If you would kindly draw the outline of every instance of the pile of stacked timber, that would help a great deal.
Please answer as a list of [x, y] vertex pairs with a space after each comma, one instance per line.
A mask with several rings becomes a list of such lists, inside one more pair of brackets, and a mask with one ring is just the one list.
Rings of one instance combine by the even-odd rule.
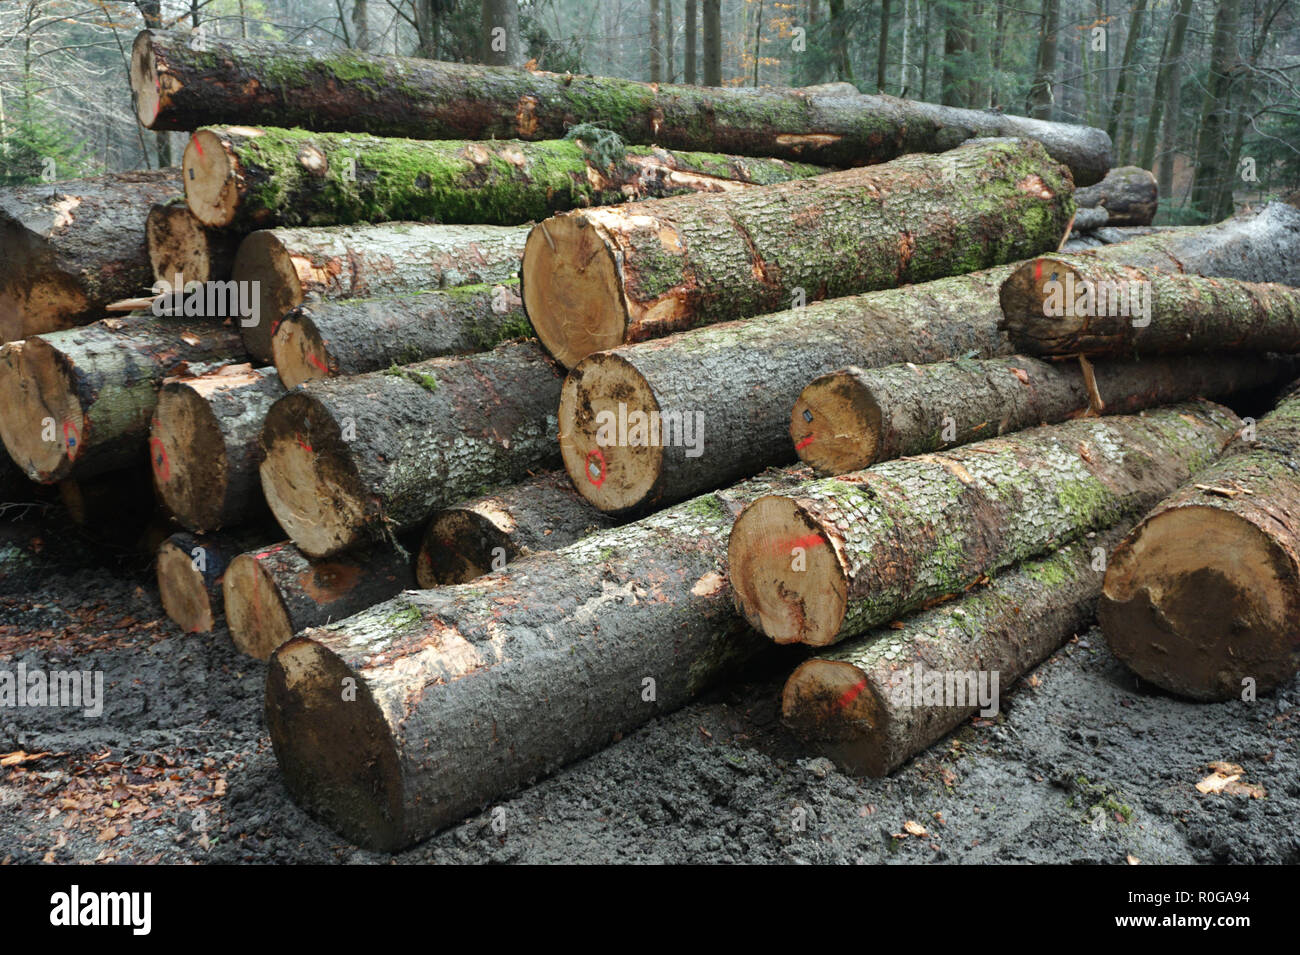
[[[1295, 397], [1257, 424], [1212, 401], [1273, 392], [1300, 371], [1300, 210], [1278, 203], [1210, 227], [1152, 230], [1156, 201], [1149, 172], [1112, 169], [1103, 131], [820, 88], [801, 90], [706, 89], [285, 47], [216, 39], [197, 52], [181, 37], [146, 30], [135, 43], [130, 76], [142, 124], [191, 134], [181, 167], [0, 196], [0, 329], [0, 437], [18, 469], [35, 482], [138, 488], [145, 472], [172, 532], [156, 555], [163, 607], [188, 632], [228, 628], [236, 648], [269, 662], [265, 716], [287, 785], [302, 805], [358, 844], [391, 849], [406, 845], [687, 701], [760, 653], [790, 657], [782, 710], [795, 733], [854, 772], [888, 773], [980, 708], [977, 678], [958, 702], [899, 689], [969, 672], [1017, 680], [1091, 619], [1098, 601], [1114, 652], [1154, 684], [1199, 698], [1222, 697], [1249, 677], [1265, 691], [1294, 671], [1300, 562], [1287, 519], [1294, 501]], [[1077, 255], [1060, 252], [1073, 229], [1098, 237]], [[1208, 531], [1228, 543], [1222, 555], [1196, 545]]]

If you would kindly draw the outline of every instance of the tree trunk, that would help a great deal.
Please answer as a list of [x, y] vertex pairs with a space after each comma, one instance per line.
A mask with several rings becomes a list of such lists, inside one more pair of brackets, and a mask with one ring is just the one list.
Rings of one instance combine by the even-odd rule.
[[854, 83], [854, 78], [848, 50], [849, 26], [845, 22], [844, 0], [829, 0], [829, 24], [831, 32], [831, 52], [837, 81]]
[[145, 222], [151, 207], [181, 194], [180, 169], [120, 173], [53, 184], [18, 186], [0, 191], [0, 343], [83, 324], [101, 317], [105, 305], [123, 298], [146, 295], [153, 281], [145, 236]]
[[[1054, 99], [1053, 89], [1056, 69], [1060, 0], [1042, 0], [1042, 16], [1040, 41], [1038, 47], [1034, 80], [1029, 92], [1028, 107], [1029, 117], [1048, 121], [1052, 115]], [[1076, 179], [1078, 186], [1091, 184]]]
[[886, 81], [891, 0], [881, 0], [880, 26], [877, 50], [876, 88], [878, 93], [886, 94]]
[[705, 87], [714, 88], [721, 88], [721, 0], [701, 0], [702, 6], [703, 74]]
[[150, 209], [146, 222], [146, 242], [150, 264], [155, 282], [164, 281], [179, 289], [192, 280], [202, 283], [229, 279], [240, 238], [238, 234], [205, 228], [180, 199], [170, 203], [155, 205]]
[[684, 63], [684, 81], [686, 85], [695, 85], [697, 81], [697, 8], [698, 0], [685, 0], [685, 40]]
[[527, 313], [543, 344], [568, 367], [592, 352], [668, 334], [698, 324], [764, 313], [806, 299], [835, 297], [965, 272], [1058, 247], [1073, 213], [1069, 175], [1036, 144], [1009, 140], [965, 146], [937, 156], [909, 156], [885, 166], [854, 170], [722, 196], [690, 196], [568, 213], [542, 222], [529, 233], [522, 271], [522, 295]]
[[749, 505], [735, 522], [728, 545], [728, 568], [738, 607], [750, 624], [776, 642], [825, 646], [862, 633], [919, 607], [962, 592], [987, 574], [1142, 513], [1215, 457], [1241, 424], [1229, 410], [1204, 402], [1151, 411], [1142, 416], [1085, 419], [1017, 433], [936, 454], [887, 462], [849, 475], [809, 482], [786, 494], [769, 496]]
[[968, 103], [967, 89], [970, 83], [970, 68], [966, 57], [970, 41], [970, 34], [963, 13], [952, 7], [945, 7], [945, 21], [940, 101], [943, 106], [954, 107], [965, 107]]
[[[367, 52], [371, 46], [368, 18], [368, 0], [353, 0], [353, 7], [351, 19], [353, 27], [353, 44], [356, 49]], [[242, 35], [246, 38], [246, 26], [241, 18], [241, 28], [245, 30]]]
[[814, 379], [802, 392], [790, 417], [790, 435], [801, 459], [823, 475], [843, 474], [899, 457], [923, 454], [1017, 431], [1099, 413], [1124, 414], [1199, 397], [1218, 398], [1251, 388], [1264, 387], [1294, 373], [1293, 364], [1254, 355], [1236, 358], [1190, 356], [1179, 358], [1105, 362], [1095, 366], [1092, 393], [1084, 369], [1075, 364], [1047, 363], [1023, 354], [1004, 358], [947, 361], [931, 364], [898, 364], [872, 369], [849, 367]]
[[258, 294], [256, 315], [241, 327], [246, 349], [259, 363], [272, 363], [272, 337], [281, 319], [310, 296], [325, 300], [368, 297], [506, 280], [516, 275], [529, 228], [519, 227], [385, 223], [381, 224], [316, 228], [273, 228], [252, 233], [241, 243], [232, 272], [235, 281], [257, 283]]
[[332, 134], [268, 128], [222, 127], [195, 132], [185, 153], [186, 195], [190, 209], [205, 225], [249, 230], [279, 225], [313, 226], [420, 219], [446, 223], [513, 225], [539, 220], [557, 211], [699, 192], [718, 192], [739, 188], [741, 184], [767, 184], [825, 173], [827, 168], [775, 159], [733, 157], [632, 146], [616, 155], [592, 154], [590, 143], [565, 140], [531, 143], [519, 141], [475, 142], [391, 140], [357, 134]]
[[540, 552], [557, 550], [593, 533], [619, 523], [593, 508], [576, 490], [564, 472], [545, 472], [519, 484], [438, 510], [427, 525], [416, 560], [416, 576], [421, 589], [468, 582], [488, 573], [502, 570], [508, 562]]
[[256, 530], [241, 529], [233, 532], [199, 536], [183, 532], [172, 534], [158, 548], [156, 559], [159, 593], [165, 614], [186, 633], [209, 633], [222, 621], [222, 588], [231, 560], [242, 551], [263, 544], [268, 538]]
[[[324, 52], [304, 61], [302, 48], [264, 42], [209, 39], [210, 53], [196, 54], [173, 36], [146, 32], [137, 39], [132, 76], [142, 121], [150, 128], [192, 129], [216, 123], [283, 126], [429, 139], [561, 139], [572, 125], [596, 119], [631, 143], [798, 160], [834, 166], [855, 166], [884, 161], [906, 153], [944, 151], [972, 137], [1021, 136], [1040, 139], [1057, 159], [1070, 165], [1077, 186], [1099, 181], [1110, 167], [1110, 143], [1103, 131], [972, 110], [957, 110], [879, 96], [825, 96], [787, 89], [739, 89], [647, 84], [613, 78], [577, 76], [376, 56], [350, 51]], [[705, 2], [706, 84], [717, 86], [717, 1]]]
[[522, 67], [525, 61], [524, 45], [519, 20], [519, 0], [482, 0], [482, 33], [485, 46], [483, 62], [488, 65], [512, 67]]
[[660, 0], [649, 0], [649, 80], [653, 85], [663, 81], [662, 52], [660, 29]]
[[1300, 455], [1300, 398], [1294, 390], [1257, 424], [1256, 441], [1239, 440], [1219, 462], [1196, 474], [1192, 482], [1158, 505], [1110, 556], [1099, 613], [1103, 631], [1114, 654], [1142, 678], [1170, 692], [1200, 700], [1250, 699], [1291, 682], [1300, 663], [1300, 537], [1294, 516], [1300, 512], [1300, 484], [1294, 466]]
[[[1165, 145], [1161, 159], [1162, 168], [1164, 163], [1164, 153], [1169, 153], [1179, 119], [1177, 111], [1178, 95], [1177, 87], [1180, 82], [1180, 66], [1184, 48], [1188, 22], [1190, 18], [1194, 0], [1180, 0], [1174, 15], [1154, 90], [1150, 116], [1141, 147], [1137, 165], [1144, 169], [1154, 169], [1157, 136], [1163, 120], [1166, 126]], [[1167, 196], [1170, 183], [1163, 182], [1160, 195]]]
[[281, 526], [304, 552], [318, 558], [422, 524], [434, 510], [493, 485], [516, 483], [533, 471], [559, 465], [554, 419], [563, 375], [535, 343], [504, 344], [491, 352], [460, 358], [440, 358], [379, 373], [306, 382], [276, 402], [267, 415], [262, 441], [266, 456], [261, 466], [263, 493]]
[[1153, 220], [1158, 207], [1159, 193], [1155, 176], [1145, 168], [1127, 166], [1112, 170], [1103, 181], [1095, 185], [1076, 190], [1075, 195], [1076, 204], [1080, 209], [1101, 208], [1106, 214], [1106, 221], [1102, 224], [1116, 226], [1149, 225]]
[[1226, 145], [1230, 139], [1227, 121], [1232, 72], [1238, 60], [1237, 37], [1241, 0], [1219, 0], [1216, 13], [1210, 65], [1201, 110], [1191, 197], [1193, 209], [1204, 218], [1212, 218], [1223, 179], [1234, 174], [1234, 170], [1224, 168], [1227, 160]]
[[195, 532], [209, 532], [266, 514], [257, 470], [262, 458], [259, 439], [265, 413], [285, 391], [272, 368], [253, 369], [250, 365], [229, 365], [202, 375], [172, 380], [162, 386], [153, 415], [149, 446], [155, 488], [161, 500], [184, 527]]
[[1121, 162], [1128, 161], [1131, 148], [1128, 136], [1124, 134], [1123, 122], [1131, 100], [1130, 83], [1134, 81], [1133, 69], [1146, 12], [1147, 0], [1135, 0], [1127, 27], [1127, 36], [1120, 70], [1117, 78], [1115, 94], [1112, 102], [1107, 131], [1114, 143], [1116, 160]]
[[287, 541], [247, 550], [232, 559], [227, 572], [224, 599], [227, 624], [236, 649], [258, 659], [267, 660], [276, 648], [304, 629], [342, 620], [416, 586], [410, 555], [399, 546], [385, 545], [363, 548], [319, 560], [311, 559]]

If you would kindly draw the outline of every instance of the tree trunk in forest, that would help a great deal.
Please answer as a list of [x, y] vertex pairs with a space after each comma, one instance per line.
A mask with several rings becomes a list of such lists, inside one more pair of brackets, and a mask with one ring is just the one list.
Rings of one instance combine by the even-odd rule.
[[1223, 181], [1236, 171], [1225, 167], [1227, 161], [1226, 146], [1230, 138], [1228, 130], [1229, 100], [1233, 71], [1238, 61], [1237, 38], [1241, 0], [1219, 0], [1216, 12], [1210, 65], [1200, 114], [1191, 200], [1193, 211], [1204, 219], [1213, 218]]
[[691, 196], [567, 213], [542, 222], [529, 233], [521, 276], [524, 307], [543, 344], [568, 367], [593, 352], [660, 336], [695, 325], [758, 314], [809, 299], [830, 298], [965, 272], [1059, 247], [1073, 212], [1069, 174], [1035, 142], [1005, 140], [972, 144], [935, 156], [908, 156], [890, 163], [720, 196]]
[[649, 80], [653, 85], [663, 81], [662, 51], [660, 27], [660, 0], [649, 0]]
[[[357, 49], [363, 51], [369, 51], [371, 46], [370, 34], [368, 20], [368, 0], [353, 0], [353, 6], [351, 18], [353, 37], [353, 46]], [[246, 32], [242, 35], [246, 37]]]
[[966, 55], [968, 51], [971, 37], [964, 13], [952, 7], [945, 7], [945, 22], [940, 101], [942, 105], [952, 107], [964, 107], [968, 105], [968, 90], [970, 83], [970, 69]]
[[1300, 456], [1300, 396], [1294, 390], [1258, 423], [1254, 439], [1237, 441], [1224, 457], [1156, 507], [1110, 556], [1099, 613], [1102, 629], [1114, 654], [1142, 678], [1170, 692], [1199, 700], [1250, 699], [1293, 681], [1300, 658], [1300, 536], [1294, 516], [1300, 512], [1300, 483], [1294, 467]]
[[[1055, 78], [1058, 43], [1060, 0], [1042, 0], [1041, 34], [1037, 55], [1034, 80], [1029, 92], [1028, 103], [1028, 113], [1030, 117], [1049, 121], [1052, 115], [1054, 100], [1053, 89]], [[1088, 183], [1079, 182], [1080, 186]]]
[[146, 222], [146, 242], [149, 260], [155, 282], [165, 281], [176, 289], [193, 280], [202, 283], [229, 279], [241, 235], [205, 228], [179, 198], [170, 203], [155, 205], [150, 209]]
[[698, 0], [685, 0], [685, 40], [684, 63], [684, 82], [688, 85], [695, 85], [697, 81], [697, 8]]
[[1216, 456], [1242, 423], [1228, 409], [1205, 402], [1149, 411], [1145, 415], [1086, 419], [1034, 429], [934, 454], [886, 462], [863, 471], [806, 483], [785, 494], [765, 497], [748, 506], [736, 521], [728, 544], [728, 567], [737, 605], [749, 623], [776, 642], [825, 646], [862, 633], [924, 605], [962, 592], [986, 575], [1142, 513]]
[[1135, 0], [1127, 27], [1127, 36], [1120, 70], [1117, 79], [1107, 130], [1114, 144], [1116, 161], [1125, 162], [1129, 160], [1131, 144], [1125, 132], [1124, 118], [1130, 108], [1132, 95], [1130, 85], [1136, 81], [1133, 71], [1147, 6], [1147, 0]]
[[534, 342], [503, 345], [487, 353], [459, 358], [439, 358], [378, 373], [308, 382], [285, 395], [268, 411], [262, 437], [265, 458], [261, 466], [263, 490], [274, 515], [298, 547], [311, 556], [324, 556], [422, 524], [434, 510], [491, 486], [519, 482], [534, 470], [559, 466], [554, 417], [563, 375]]
[[[1154, 220], [1160, 196], [1155, 176], [1144, 167], [1127, 166], [1113, 169], [1101, 183], [1075, 190], [1075, 202], [1079, 209], [1101, 208], [1106, 214], [1104, 225], [1119, 226], [1148, 225]], [[1076, 229], [1080, 228], [1076, 215]]]
[[[1162, 170], [1165, 154], [1170, 153], [1178, 122], [1177, 107], [1181, 77], [1181, 60], [1185, 44], [1186, 34], [1194, 0], [1178, 0], [1178, 7], [1175, 11], [1154, 90], [1149, 119], [1136, 165], [1149, 170], [1154, 169], [1157, 137], [1163, 121], [1166, 127], [1161, 163]], [[1160, 195], [1168, 197], [1171, 183], [1165, 183], [1162, 178]]]
[[881, 94], [886, 94], [886, 81], [889, 29], [890, 25], [890, 0], [881, 0], [880, 26], [877, 50], [876, 91]]
[[675, 36], [673, 8], [671, 0], [663, 0], [663, 25], [664, 51], [664, 78], [666, 82], [672, 83], [676, 81], [675, 64]]
[[186, 633], [210, 633], [222, 619], [222, 588], [231, 560], [242, 551], [262, 544], [268, 539], [264, 533], [249, 528], [235, 531], [200, 536], [184, 532], [172, 534], [159, 546], [156, 557], [156, 572], [160, 599], [166, 615]]
[[705, 87], [716, 88], [721, 87], [721, 0], [702, 0], [703, 82]]
[[831, 51], [836, 81], [854, 83], [853, 71], [849, 55], [849, 26], [844, 22], [845, 18], [844, 0], [829, 0], [829, 22], [831, 33]]
[[482, 34], [484, 46], [483, 63], [496, 66], [521, 67], [525, 61], [525, 53], [519, 18], [519, 0], [482, 0]]

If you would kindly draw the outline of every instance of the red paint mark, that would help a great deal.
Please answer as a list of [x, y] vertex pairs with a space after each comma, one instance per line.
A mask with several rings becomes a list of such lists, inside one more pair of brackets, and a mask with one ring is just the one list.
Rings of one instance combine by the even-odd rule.
[[807, 548], [823, 542], [824, 538], [821, 534], [815, 532], [797, 539], [790, 543], [790, 548]]
[[261, 560], [269, 556], [273, 551], [264, 551], [254, 555], [254, 560]]
[[201, 159], [203, 155], [203, 151], [199, 142], [196, 134], [191, 136], [191, 142], [194, 146], [198, 152]]
[[[584, 470], [590, 483], [599, 488], [606, 479], [606, 463], [603, 454], [599, 448], [596, 448], [587, 454], [584, 466]], [[592, 464], [593, 458], [598, 459], [599, 463], [599, 475], [598, 479], [592, 476]]]
[[810, 434], [805, 438], [803, 439], [795, 445], [796, 451], [801, 450], [814, 440], [814, 434]]
[[1043, 269], [1043, 264], [1041, 259], [1036, 259], [1034, 265], [1035, 283], [1041, 281]]
[[150, 439], [150, 455], [154, 472], [158, 479], [165, 482], [170, 479], [170, 464], [161, 438], [155, 437]]
[[314, 453], [312, 448], [302, 437], [300, 433], [295, 432], [295, 439], [300, 447], [310, 453]]
[[325, 374], [329, 375], [329, 369], [321, 359], [312, 352], [308, 352], [306, 355], [308, 362]]
[[837, 701], [837, 708], [844, 709], [854, 701], [867, 686], [867, 680], [863, 677], [857, 684], [846, 691], [841, 695]]
[[64, 422], [62, 430], [65, 444], [70, 462], [75, 460], [79, 452], [80, 446], [80, 435], [78, 430], [73, 422], [69, 420]]

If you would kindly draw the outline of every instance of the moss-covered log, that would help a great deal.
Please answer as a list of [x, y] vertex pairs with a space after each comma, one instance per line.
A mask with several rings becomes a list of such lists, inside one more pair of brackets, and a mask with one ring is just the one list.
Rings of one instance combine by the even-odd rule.
[[568, 368], [591, 353], [709, 323], [755, 315], [806, 301], [842, 296], [974, 271], [1059, 247], [1073, 212], [1069, 174], [1033, 142], [997, 139], [970, 144], [938, 156], [909, 156], [886, 164], [721, 195], [688, 196], [566, 213], [537, 224], [528, 235], [521, 275], [524, 306], [541, 342]]
[[216, 123], [262, 124], [432, 139], [558, 139], [576, 123], [596, 122], [634, 143], [785, 158], [845, 167], [879, 162], [908, 153], [944, 151], [974, 137], [1020, 137], [1040, 140], [1057, 160], [1068, 165], [1081, 186], [1102, 180], [1111, 165], [1111, 142], [1103, 130], [877, 96], [845, 95], [844, 88], [777, 89], [705, 88], [371, 55], [343, 49], [306, 54], [301, 46], [208, 37], [203, 51], [190, 49], [189, 36], [146, 31], [134, 41], [130, 78], [139, 119], [147, 128], [189, 130]]
[[593, 508], [575, 489], [564, 472], [545, 472], [521, 483], [441, 509], [430, 520], [423, 535], [416, 561], [418, 586], [426, 588], [467, 582], [490, 572], [502, 570], [507, 563], [530, 554], [562, 548], [595, 531], [613, 526], [617, 522]]
[[[468, 584], [406, 593], [331, 627], [307, 631], [272, 655], [267, 684], [267, 725], [288, 789], [299, 804], [357, 844], [390, 850], [412, 843], [539, 776], [607, 745], [620, 735], [683, 704], [768, 644], [737, 619], [724, 564], [726, 534], [736, 513], [750, 500], [789, 485], [797, 476], [777, 473], [667, 509], [634, 524], [595, 533], [564, 549], [528, 557]], [[357, 682], [351, 698], [339, 691], [349, 676]]]
[[380, 296], [479, 283], [501, 282], [516, 276], [528, 229], [516, 227], [384, 223], [377, 225], [265, 229], [250, 234], [240, 245], [231, 274], [238, 282], [257, 282], [258, 302], [258, 320], [240, 324], [248, 353], [261, 363], [273, 362], [272, 337], [282, 317], [306, 300]]
[[845, 642], [802, 663], [787, 680], [782, 693], [783, 720], [807, 746], [831, 758], [845, 773], [883, 777], [978, 713], [991, 718], [1000, 711], [1001, 694], [1091, 621], [1101, 587], [1104, 553], [1121, 535], [1112, 529], [1065, 545], [1047, 556], [1017, 565], [960, 598], [903, 619], [896, 628], [882, 628]]
[[288, 541], [253, 549], [234, 557], [225, 575], [224, 602], [226, 619], [234, 645], [241, 651], [259, 659], [267, 659], [275, 649], [302, 630], [344, 619], [416, 586], [411, 557], [402, 547], [388, 544], [361, 548], [322, 559], [311, 559]]
[[1114, 226], [1147, 226], [1152, 222], [1158, 207], [1158, 184], [1156, 178], [1150, 171], [1132, 165], [1110, 170], [1102, 181], [1079, 189], [1074, 194], [1079, 209], [1099, 209], [1105, 213], [1105, 219], [1099, 224]]
[[1228, 410], [1204, 401], [1130, 416], [1081, 420], [1043, 427], [934, 454], [888, 462], [844, 476], [810, 482], [787, 494], [766, 497], [749, 506], [736, 522], [729, 541], [729, 568], [738, 606], [751, 624], [778, 643], [801, 642], [821, 647], [861, 633], [931, 601], [959, 593], [981, 577], [1080, 536], [1137, 516], [1217, 455], [1241, 422]]
[[146, 241], [150, 263], [155, 281], [164, 281], [177, 288], [191, 281], [204, 282], [229, 280], [241, 236], [237, 233], [209, 229], [203, 226], [179, 198], [173, 202], [156, 205], [150, 210], [146, 222]]
[[843, 474], [897, 457], [921, 454], [1029, 428], [1092, 414], [1124, 414], [1198, 397], [1217, 398], [1291, 378], [1295, 363], [1258, 356], [1157, 358], [1144, 361], [1109, 361], [1094, 366], [1091, 392], [1086, 370], [1077, 364], [1058, 364], [1020, 355], [986, 360], [966, 359], [922, 365], [898, 364], [872, 369], [850, 367], [816, 378], [803, 390], [790, 416], [790, 436], [801, 459], [823, 475]]
[[187, 205], [204, 225], [249, 230], [277, 225], [314, 226], [401, 220], [508, 225], [521, 224], [570, 209], [699, 192], [720, 192], [814, 175], [829, 171], [823, 167], [771, 158], [751, 158], [633, 146], [593, 133], [590, 144], [578, 138], [531, 143], [522, 140], [434, 141], [238, 126], [200, 129], [192, 137], [183, 159]]
[[198, 535], [182, 532], [171, 535], [157, 549], [156, 570], [161, 602], [168, 617], [188, 633], [204, 633], [212, 631], [222, 619], [222, 590], [233, 558], [243, 551], [266, 543], [265, 534], [255, 530], [242, 529], [218, 534]]
[[518, 293], [518, 281], [513, 279], [494, 284], [468, 285], [402, 295], [308, 303], [298, 306], [282, 319], [272, 338], [272, 354], [282, 382], [289, 388], [307, 380], [364, 373], [450, 354], [486, 351], [505, 341], [532, 336], [532, 328], [525, 316]]
[[243, 360], [239, 333], [222, 321], [131, 315], [10, 343], [0, 350], [0, 435], [11, 456], [32, 480], [54, 482], [75, 473], [84, 476], [123, 466], [143, 455], [159, 390], [166, 376], [184, 374], [191, 363]]
[[174, 169], [128, 172], [50, 184], [28, 185], [0, 190], [0, 343], [87, 323], [101, 317], [105, 306], [117, 300], [147, 295], [154, 280], [146, 245], [146, 219], [153, 205], [181, 195], [180, 170]]
[[264, 418], [272, 403], [285, 392], [272, 368], [255, 369], [246, 364], [224, 366], [199, 376], [168, 380], [160, 391], [152, 422], [149, 452], [158, 496], [182, 525], [194, 532], [214, 531], [265, 513], [258, 470], [261, 459], [260, 434]]
[[1170, 692], [1201, 700], [1245, 699], [1290, 683], [1300, 663], [1300, 418], [1300, 395], [1294, 388], [1256, 427], [1253, 439], [1236, 441], [1220, 461], [1194, 475], [1192, 480], [1153, 509], [1110, 556], [1099, 614], [1104, 634], [1115, 655], [1141, 677]]
[[262, 440], [266, 456], [260, 467], [264, 493], [274, 515], [289, 536], [307, 554], [320, 557], [424, 523], [435, 509], [495, 486], [518, 482], [535, 470], [559, 465], [554, 418], [563, 374], [535, 343], [508, 343], [481, 355], [437, 359], [365, 375], [309, 381], [277, 400], [267, 415]]

